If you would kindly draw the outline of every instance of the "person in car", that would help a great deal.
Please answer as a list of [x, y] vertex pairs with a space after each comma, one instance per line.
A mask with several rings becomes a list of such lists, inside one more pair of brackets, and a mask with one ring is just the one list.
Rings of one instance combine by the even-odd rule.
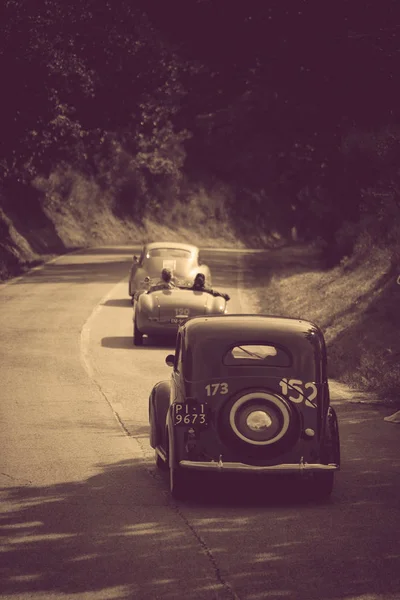
[[161, 279], [155, 283], [150, 286], [148, 293], [158, 290], [167, 289], [173, 289], [177, 287], [175, 283], [172, 280], [172, 271], [168, 268], [163, 268], [161, 272]]
[[223, 297], [227, 301], [231, 299], [229, 295], [210, 288], [205, 288], [205, 277], [203, 273], [198, 273], [195, 277], [193, 285], [190, 289], [196, 291], [200, 291], [209, 293], [216, 297], [218, 296]]

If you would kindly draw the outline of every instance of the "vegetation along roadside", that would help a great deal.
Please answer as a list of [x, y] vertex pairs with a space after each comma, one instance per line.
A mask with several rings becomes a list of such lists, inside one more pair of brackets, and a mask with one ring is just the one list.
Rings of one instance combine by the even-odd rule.
[[[328, 349], [328, 376], [341, 381], [358, 390], [375, 393], [386, 405], [400, 408], [400, 346], [398, 333], [400, 326], [400, 314], [398, 309], [400, 300], [400, 273], [392, 263], [390, 251], [384, 248], [363, 246], [360, 242], [351, 258], [332, 268], [326, 269], [321, 262], [319, 251], [315, 247], [298, 245], [287, 249], [287, 260], [276, 262], [271, 274], [266, 271], [263, 262], [263, 254], [247, 258], [245, 286], [255, 312], [309, 319], [317, 323], [324, 331]], [[272, 256], [276, 251], [272, 250], [267, 253]]]

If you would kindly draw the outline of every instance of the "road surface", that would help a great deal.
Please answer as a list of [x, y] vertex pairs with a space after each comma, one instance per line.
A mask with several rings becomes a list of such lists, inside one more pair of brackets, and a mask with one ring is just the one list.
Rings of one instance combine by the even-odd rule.
[[[120, 247], [87, 250], [65, 256], [0, 287], [0, 345], [1, 525], [2, 540], [0, 596], [3, 600], [82, 599], [293, 600], [400, 600], [400, 528], [399, 427], [382, 420], [393, 411], [377, 405], [352, 404], [338, 397], [334, 402], [339, 415], [343, 465], [330, 503], [319, 505], [300, 499], [290, 486], [261, 493], [255, 482], [208, 486], [203, 495], [183, 504], [171, 500], [167, 479], [156, 470], [148, 440], [148, 395], [154, 383], [170, 375], [164, 361], [171, 348], [147, 343], [141, 349], [132, 345], [132, 310], [127, 293], [127, 276], [134, 248]], [[249, 255], [232, 251], [210, 250], [202, 252], [213, 273], [213, 285], [231, 294], [230, 312], [247, 312], [249, 296], [242, 289], [244, 264], [248, 265]], [[273, 269], [273, 265], [265, 252], [265, 269]]]

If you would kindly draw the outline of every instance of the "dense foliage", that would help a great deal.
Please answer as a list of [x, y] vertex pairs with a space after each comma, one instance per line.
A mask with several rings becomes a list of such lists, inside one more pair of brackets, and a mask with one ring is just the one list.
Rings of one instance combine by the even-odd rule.
[[79, 0], [5, 0], [0, 21], [0, 68], [5, 82], [1, 104], [0, 176], [6, 191], [39, 175], [47, 176], [62, 162], [97, 179], [100, 185], [114, 192], [116, 212], [138, 218], [184, 195], [188, 180], [219, 180], [230, 185], [229, 210], [243, 230], [259, 227], [289, 236], [294, 227], [304, 239], [320, 239], [339, 248], [339, 255], [350, 253], [355, 237], [365, 230], [372, 238], [395, 244], [398, 237], [392, 226], [398, 217], [400, 177], [397, 159], [400, 141], [400, 26], [397, 21], [397, 0], [367, 1], [362, 10], [349, 0], [326, 3], [319, 0], [249, 0], [240, 3], [227, 0]]

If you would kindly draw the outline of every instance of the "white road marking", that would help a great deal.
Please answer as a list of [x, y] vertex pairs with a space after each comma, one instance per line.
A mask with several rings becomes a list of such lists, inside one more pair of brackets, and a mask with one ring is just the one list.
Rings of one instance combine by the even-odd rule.
[[103, 309], [106, 302], [113, 297], [115, 290], [128, 278], [124, 277], [103, 297], [95, 307], [83, 326], [81, 331], [80, 342], [80, 361], [89, 378], [98, 389], [109, 406], [117, 422], [123, 431], [135, 447], [135, 456], [144, 460], [145, 458], [143, 451], [138, 439], [130, 434], [117, 410], [117, 403], [111, 402], [107, 395], [103, 390], [99, 381], [96, 379], [94, 369], [90, 357], [90, 339], [92, 323]]

